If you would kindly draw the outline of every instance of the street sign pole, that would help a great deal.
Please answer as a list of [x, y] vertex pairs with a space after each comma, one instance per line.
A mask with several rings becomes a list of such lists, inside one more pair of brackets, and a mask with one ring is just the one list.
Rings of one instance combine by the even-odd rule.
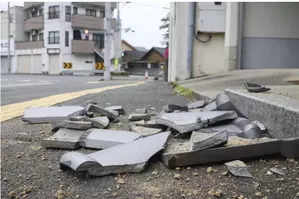
[[104, 64], [105, 68], [104, 75], [104, 80], [108, 80], [107, 81], [111, 80], [111, 49], [112, 41], [111, 22], [111, 14], [112, 16], [111, 9], [111, 2], [106, 2], [105, 5], [105, 22], [104, 26], [105, 26], [104, 51]]

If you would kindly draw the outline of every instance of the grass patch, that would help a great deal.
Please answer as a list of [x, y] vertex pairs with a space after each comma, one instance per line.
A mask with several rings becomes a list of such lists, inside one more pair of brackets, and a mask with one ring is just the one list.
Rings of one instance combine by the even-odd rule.
[[116, 76], [129, 76], [129, 73], [127, 72], [111, 72], [111, 75]]
[[186, 88], [175, 83], [172, 84], [172, 85], [174, 88], [174, 92], [179, 95], [189, 98], [189, 99], [193, 99], [194, 98], [194, 94], [192, 90], [188, 88]]

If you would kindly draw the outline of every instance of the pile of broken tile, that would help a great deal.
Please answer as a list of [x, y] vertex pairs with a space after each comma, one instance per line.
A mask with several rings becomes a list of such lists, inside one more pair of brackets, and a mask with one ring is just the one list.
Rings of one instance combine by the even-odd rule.
[[[144, 170], [151, 157], [159, 153], [162, 161], [170, 168], [182, 166], [240, 159], [273, 153], [273, 151], [263, 150], [264, 145], [268, 143], [269, 147], [274, 147], [277, 140], [272, 138], [267, 134], [265, 126], [260, 121], [250, 121], [239, 114], [225, 94], [219, 94], [215, 99], [208, 102], [201, 100], [182, 106], [171, 104], [164, 106], [162, 111], [157, 113], [153, 107], [149, 107], [138, 109], [128, 116], [130, 130], [117, 130], [110, 128], [110, 124], [119, 122], [119, 117], [125, 117], [125, 112], [122, 106], [101, 107], [92, 101], [83, 106], [62, 106], [30, 108], [25, 111], [23, 121], [30, 123], [51, 123], [53, 127], [53, 135], [41, 141], [44, 148], [51, 148], [73, 150], [65, 153], [60, 159], [60, 169], [69, 169], [79, 172], [86, 172], [90, 175], [99, 176], [128, 172], [140, 172]], [[89, 154], [73, 151], [81, 147], [98, 150]]]

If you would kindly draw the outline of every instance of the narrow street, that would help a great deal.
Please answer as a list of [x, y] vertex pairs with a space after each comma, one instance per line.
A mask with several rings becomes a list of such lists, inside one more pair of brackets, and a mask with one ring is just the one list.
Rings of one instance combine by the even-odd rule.
[[[19, 118], [6, 121], [1, 124], [1, 159], [2, 185], [1, 194], [3, 198], [9, 198], [16, 195], [26, 198], [55, 198], [58, 192], [63, 190], [67, 198], [194, 198], [215, 198], [208, 193], [212, 190], [221, 192], [221, 198], [292, 198], [299, 191], [298, 162], [291, 159], [286, 161], [283, 157], [266, 157], [261, 159], [245, 161], [254, 177], [251, 179], [235, 177], [227, 173], [224, 164], [217, 164], [167, 169], [156, 157], [152, 158], [147, 169], [143, 172], [134, 174], [125, 174], [100, 177], [92, 177], [68, 171], [63, 173], [59, 166], [59, 159], [67, 150], [44, 149], [40, 144], [41, 140], [51, 135], [51, 124], [37, 124], [31, 125], [24, 122]], [[88, 95], [61, 103], [65, 105], [78, 105], [83, 104], [88, 100], [96, 101], [100, 106], [123, 105], [127, 115], [120, 117], [120, 123], [113, 124], [112, 129], [119, 129], [128, 130], [128, 123], [127, 116], [137, 108], [142, 108], [150, 105], [160, 111], [165, 104], [172, 104], [184, 105], [189, 101], [185, 98], [174, 94], [173, 90], [167, 83], [160, 81], [146, 81], [145, 83], [136, 87], [121, 88], [107, 91], [97, 94]], [[268, 175], [267, 171], [276, 165], [287, 168], [287, 173], [284, 177], [274, 174]], [[22, 132], [28, 134], [30, 139], [21, 139], [17, 136]], [[80, 149], [84, 153], [90, 153], [94, 150]], [[105, 83], [105, 85], [116, 84], [117, 80]]]

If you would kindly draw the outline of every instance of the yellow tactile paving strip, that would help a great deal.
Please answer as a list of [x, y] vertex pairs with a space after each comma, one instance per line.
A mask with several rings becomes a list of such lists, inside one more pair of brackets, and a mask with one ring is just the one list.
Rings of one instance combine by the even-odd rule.
[[2, 122], [19, 116], [23, 115], [25, 109], [31, 107], [51, 106], [56, 104], [76, 98], [89, 94], [92, 94], [104, 92], [104, 91], [116, 89], [125, 87], [138, 86], [145, 83], [143, 81], [130, 84], [126, 84], [110, 86], [100, 88], [90, 89], [79, 91], [67, 93], [55, 95], [50, 96], [32, 100], [23, 102], [6, 105], [0, 107], [1, 115], [0, 122]]

